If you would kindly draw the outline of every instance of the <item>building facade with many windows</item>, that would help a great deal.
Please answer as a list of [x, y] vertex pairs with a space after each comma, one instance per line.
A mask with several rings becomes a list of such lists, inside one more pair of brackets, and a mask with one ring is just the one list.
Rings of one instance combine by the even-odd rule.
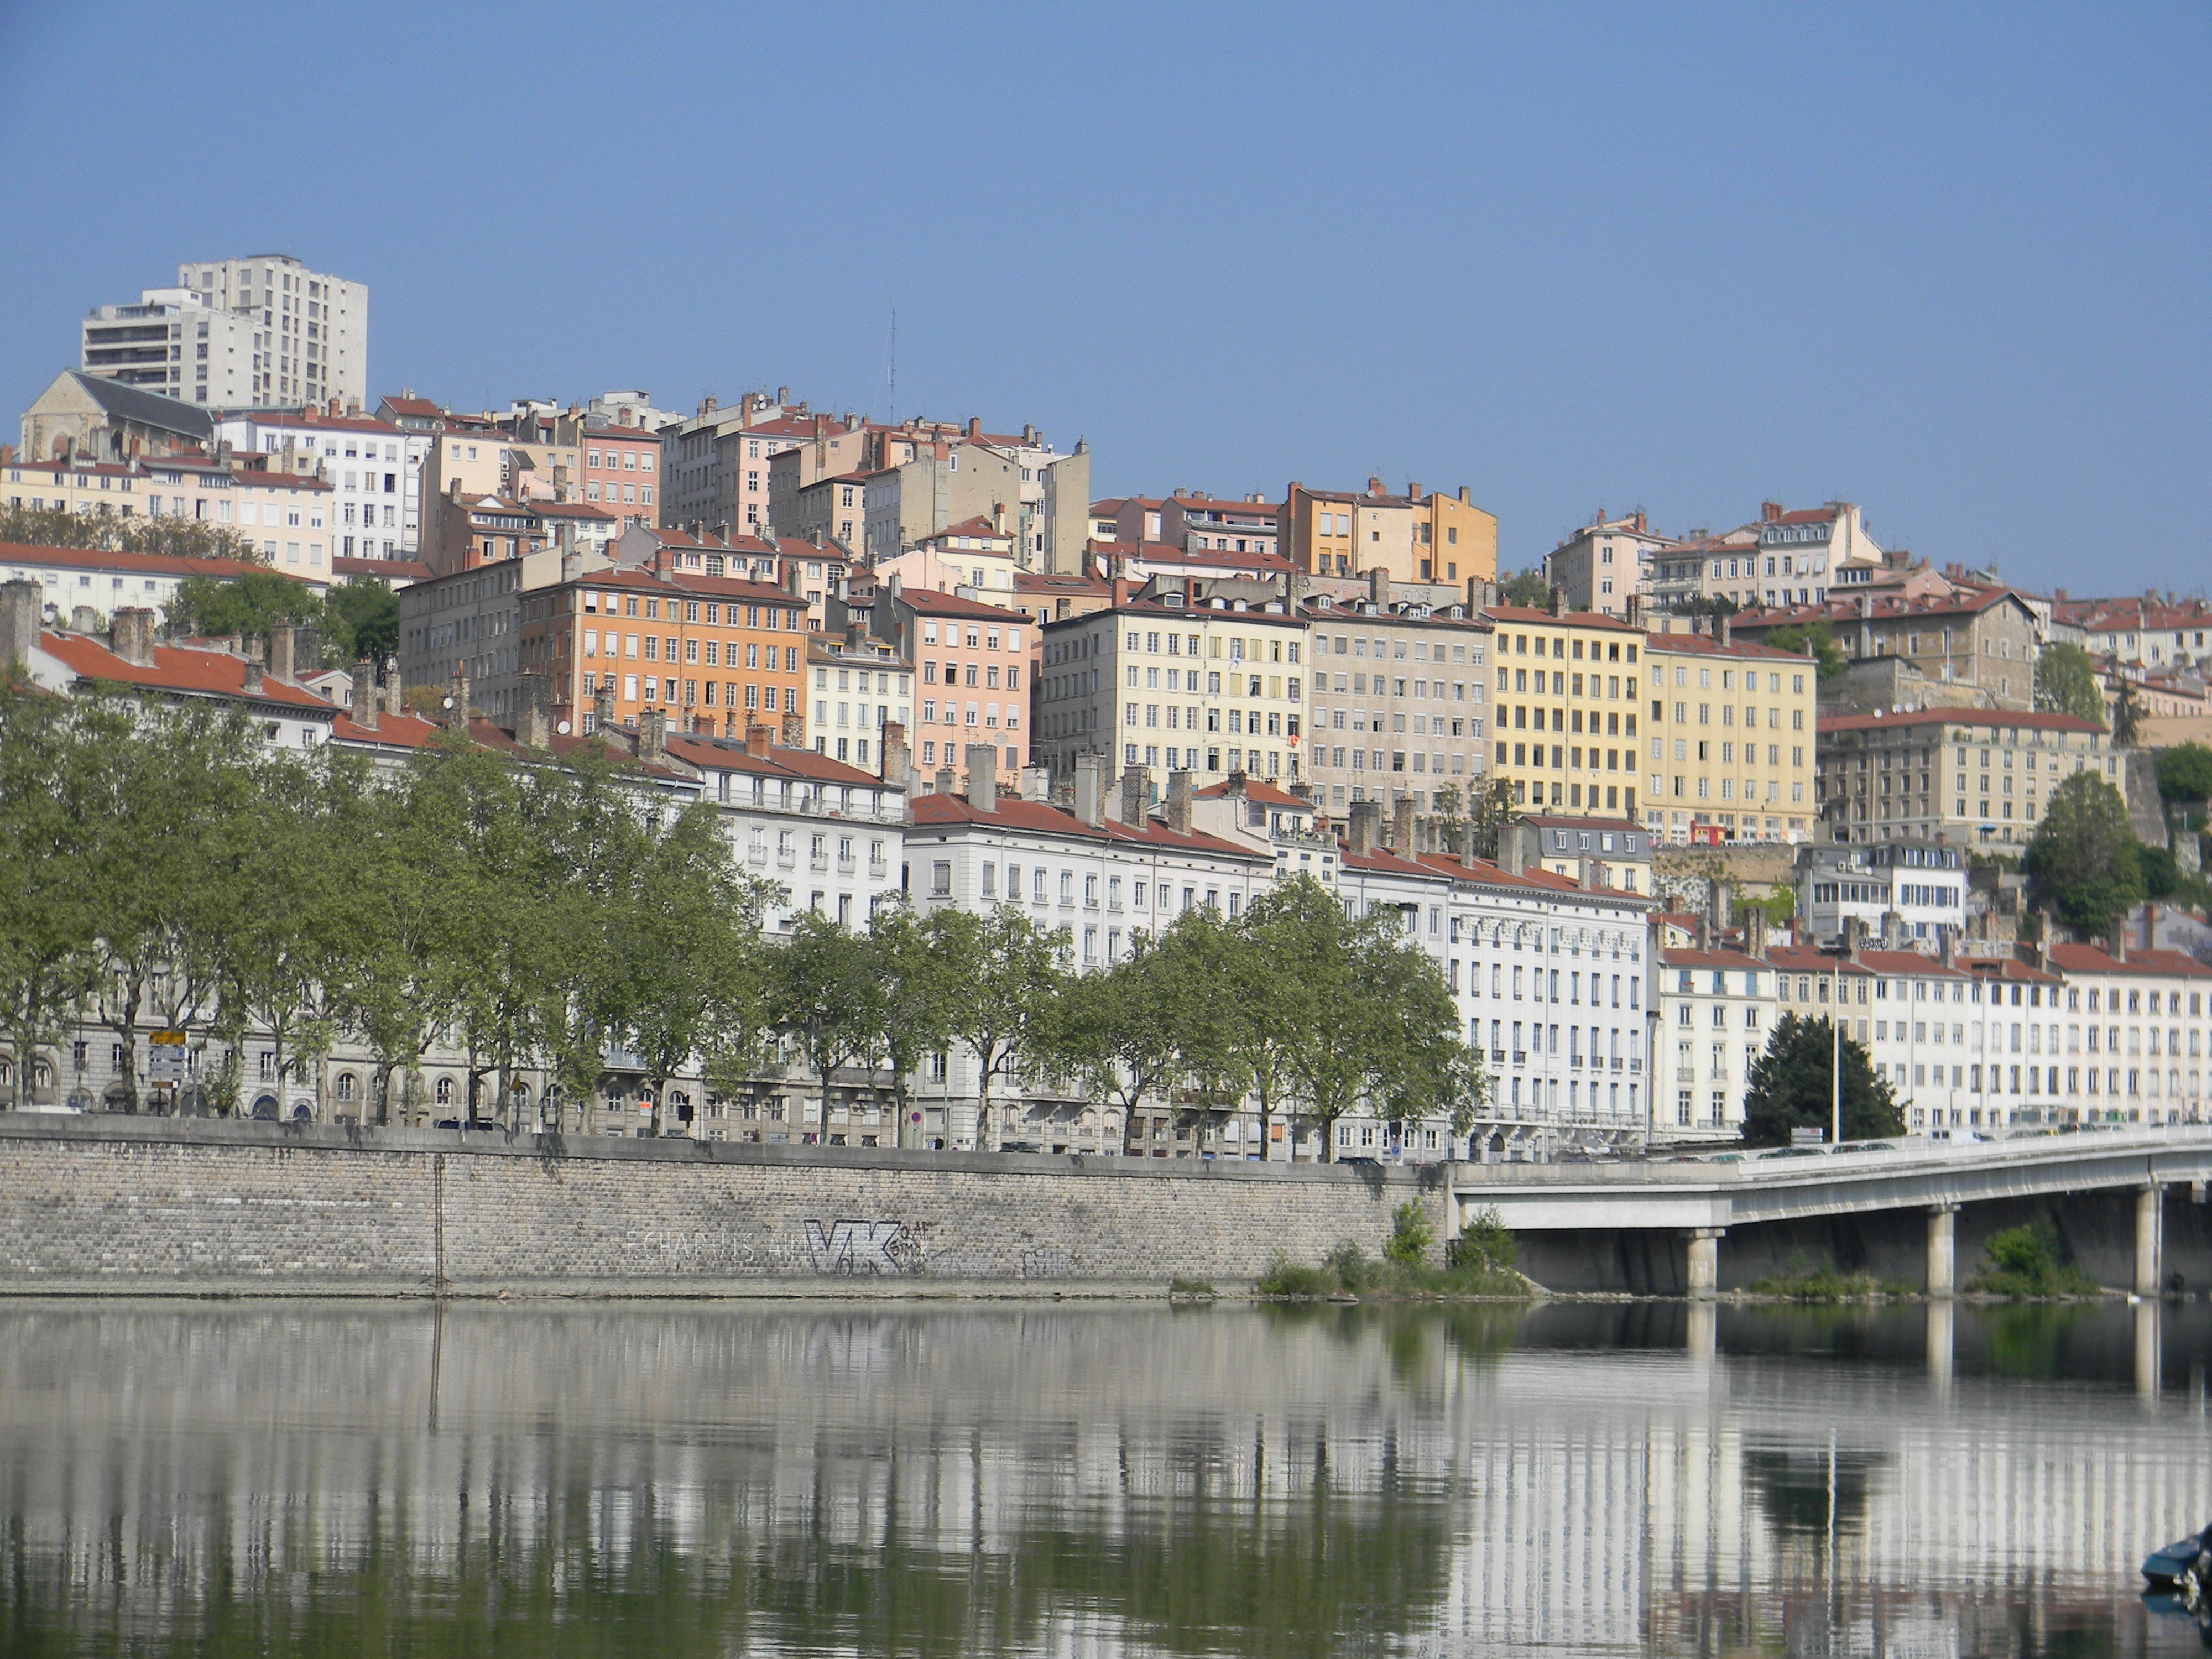
[[1701, 839], [1795, 843], [1808, 838], [1819, 808], [1816, 798], [1817, 669], [1811, 657], [1732, 638], [1724, 619], [1715, 634], [1674, 631], [1650, 634], [1644, 642], [1649, 696], [1644, 820], [1655, 838], [1679, 844]]
[[[368, 287], [309, 269], [291, 255], [264, 254], [222, 261], [181, 264], [177, 285], [198, 294], [207, 307], [244, 317], [252, 331], [246, 402], [256, 406], [296, 406], [338, 401], [339, 406], [359, 410], [367, 402]], [[202, 402], [190, 392], [173, 394]]]
[[2100, 775], [2125, 798], [2126, 773], [2103, 727], [2072, 714], [1941, 707], [1883, 714], [1824, 716], [1819, 721], [1819, 807], [1838, 841], [1939, 841], [1952, 844], [2024, 848], [2052, 793], [2065, 778], [2085, 769]]
[[1716, 1138], [1741, 1134], [1747, 1083], [1752, 1066], [1764, 1050], [1778, 1016], [1776, 971], [1760, 959], [1731, 950], [1674, 949], [1659, 951], [1654, 1061], [1657, 1093], [1653, 1140]]
[[1235, 773], [1285, 784], [1302, 781], [1307, 623], [1282, 600], [1186, 602], [1182, 592], [1167, 592], [1154, 599], [1127, 599], [1105, 610], [1046, 623], [1037, 703], [1040, 751], [1059, 776], [1072, 776], [1078, 756], [1087, 750], [1107, 757], [1117, 775], [1142, 771], [1154, 796], [1170, 772], [1188, 770], [1206, 785]]
[[1489, 753], [1487, 690], [1491, 629], [1458, 605], [1437, 609], [1419, 603], [1364, 600], [1342, 604], [1318, 593], [1303, 602], [1298, 612], [1307, 624], [1311, 660], [1307, 681], [1306, 778], [1316, 790], [1316, 805], [1340, 819], [1352, 803], [1411, 796], [1419, 812], [1431, 811], [1437, 790], [1456, 788], [1463, 803], [1484, 787]]
[[1646, 639], [1642, 630], [1623, 620], [1590, 612], [1550, 611], [1504, 605], [1486, 607], [1478, 616], [1492, 630], [1492, 775], [1510, 784], [1514, 805], [1634, 818], [1638, 812], [1639, 719], [1647, 672], [1641, 659]]

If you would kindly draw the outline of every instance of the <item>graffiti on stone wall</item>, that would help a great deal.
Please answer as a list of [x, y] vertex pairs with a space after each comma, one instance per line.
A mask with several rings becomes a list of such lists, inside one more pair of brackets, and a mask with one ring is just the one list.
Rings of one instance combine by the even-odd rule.
[[810, 1255], [817, 1273], [835, 1276], [899, 1275], [903, 1270], [894, 1251], [904, 1231], [903, 1224], [897, 1222], [840, 1220], [826, 1227], [820, 1220], [805, 1219], [802, 1224]]

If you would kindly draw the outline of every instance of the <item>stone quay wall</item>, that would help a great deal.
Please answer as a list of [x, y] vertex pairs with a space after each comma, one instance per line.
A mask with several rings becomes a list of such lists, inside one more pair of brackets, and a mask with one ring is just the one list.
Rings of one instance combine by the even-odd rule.
[[1253, 1280], [1277, 1252], [1310, 1264], [1347, 1239], [1378, 1254], [1400, 1203], [1419, 1201], [1439, 1239], [1445, 1234], [1442, 1170], [1074, 1158], [660, 1140], [267, 1124], [230, 1121], [0, 1113], [0, 1294], [710, 1295], [1158, 1293], [1176, 1275], [1228, 1286]]

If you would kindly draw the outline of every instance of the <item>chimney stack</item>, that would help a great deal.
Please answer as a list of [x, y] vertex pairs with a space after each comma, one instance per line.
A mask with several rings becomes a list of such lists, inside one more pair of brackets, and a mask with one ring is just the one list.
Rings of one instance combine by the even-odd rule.
[[12, 580], [0, 586], [0, 673], [4, 673], [15, 660], [27, 660], [39, 647], [43, 601], [40, 584], [27, 580]]
[[1178, 769], [1170, 773], [1166, 816], [1169, 827], [1177, 834], [1188, 836], [1192, 830], [1192, 806], [1194, 775], [1190, 770]]
[[264, 667], [258, 656], [249, 654], [245, 659], [242, 669], [241, 689], [244, 694], [249, 696], [261, 696], [264, 684]]
[[544, 750], [551, 748], [551, 713], [554, 699], [554, 683], [550, 675], [526, 673], [516, 676], [516, 712], [514, 738], [525, 749]]
[[667, 715], [657, 708], [645, 708], [638, 715], [636, 757], [641, 763], [659, 765], [665, 763]]
[[935, 793], [940, 795], [949, 795], [952, 793], [956, 774], [951, 766], [940, 766], [935, 772], [933, 781]]
[[1032, 765], [1022, 769], [1019, 776], [1020, 798], [1026, 802], [1046, 803], [1049, 795], [1049, 771], [1042, 766]]
[[1395, 796], [1392, 804], [1392, 821], [1391, 841], [1392, 850], [1401, 858], [1410, 859], [1414, 854], [1413, 839], [1415, 819], [1415, 805], [1410, 793]]
[[963, 746], [963, 760], [968, 779], [968, 799], [971, 805], [982, 811], [996, 811], [997, 804], [996, 769], [998, 751], [994, 744], [969, 744]]
[[351, 694], [351, 718], [356, 725], [365, 730], [375, 731], [379, 725], [378, 690], [375, 681], [375, 667], [373, 659], [364, 656], [357, 660], [354, 670]]
[[1378, 611], [1386, 610], [1391, 603], [1392, 587], [1391, 578], [1387, 570], [1378, 567], [1370, 568], [1368, 574], [1370, 600]]
[[904, 726], [897, 722], [888, 722], [883, 728], [880, 746], [883, 781], [904, 791], [912, 788], [912, 761]]
[[385, 662], [382, 683], [383, 711], [386, 715], [397, 717], [404, 712], [404, 692], [398, 663], [396, 656], [387, 656]]
[[1085, 750], [1076, 756], [1074, 789], [1074, 814], [1081, 823], [1091, 828], [1101, 828], [1103, 822], [1103, 757], [1096, 752]]
[[1352, 854], [1364, 856], [1373, 854], [1378, 843], [1382, 806], [1379, 801], [1364, 800], [1352, 803], [1348, 809], [1347, 847]]
[[111, 618], [112, 649], [118, 657], [137, 666], [152, 665], [155, 616], [152, 610], [141, 607], [124, 607], [113, 612]]
[[2116, 961], [2124, 963], [2127, 961], [2129, 945], [2126, 918], [2123, 915], [2113, 919], [2108, 927], [2106, 945], [2106, 952]]
[[89, 635], [94, 631], [96, 612], [89, 605], [76, 605], [71, 607], [70, 631], [81, 635]]
[[1148, 774], [1141, 769], [1133, 769], [1123, 774], [1120, 781], [1121, 822], [1130, 827], [1141, 830], [1148, 817]]
[[448, 685], [447, 702], [442, 724], [465, 731], [470, 716], [469, 708], [471, 688], [463, 664], [457, 662]]

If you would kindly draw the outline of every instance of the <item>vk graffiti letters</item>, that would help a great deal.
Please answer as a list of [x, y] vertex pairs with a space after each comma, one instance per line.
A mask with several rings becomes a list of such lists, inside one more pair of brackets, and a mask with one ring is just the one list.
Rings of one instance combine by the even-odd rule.
[[839, 1220], [826, 1228], [821, 1221], [808, 1219], [803, 1222], [804, 1234], [815, 1270], [822, 1275], [899, 1275], [902, 1271], [892, 1251], [905, 1230], [896, 1222]]

